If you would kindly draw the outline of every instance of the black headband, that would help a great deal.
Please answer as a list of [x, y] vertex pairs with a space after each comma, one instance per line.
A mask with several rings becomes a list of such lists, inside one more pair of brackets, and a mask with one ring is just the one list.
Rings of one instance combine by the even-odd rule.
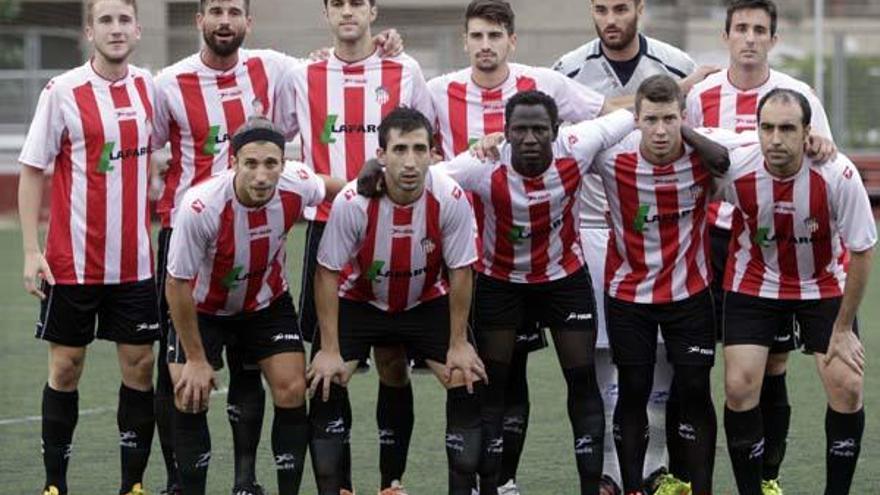
[[283, 153], [285, 149], [285, 140], [282, 134], [270, 128], [254, 128], [246, 131], [235, 134], [232, 139], [231, 146], [233, 154], [237, 154], [240, 149], [247, 144], [257, 141], [267, 141], [273, 143], [279, 147]]

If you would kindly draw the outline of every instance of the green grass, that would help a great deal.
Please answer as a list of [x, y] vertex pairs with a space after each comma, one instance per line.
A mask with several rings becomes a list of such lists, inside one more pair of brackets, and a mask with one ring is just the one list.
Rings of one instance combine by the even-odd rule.
[[[46, 345], [32, 338], [38, 303], [21, 289], [20, 235], [15, 231], [0, 231], [0, 251], [7, 259], [0, 267], [0, 274], [6, 282], [0, 289], [0, 314], [5, 323], [0, 331], [0, 361], [4, 375], [0, 380], [0, 495], [37, 493], [43, 481], [39, 439], [39, 419], [3, 425], [3, 420], [39, 415], [41, 390], [46, 378]], [[80, 388], [80, 409], [93, 411], [79, 418], [69, 475], [72, 494], [109, 494], [118, 489], [119, 469], [115, 409], [119, 378], [114, 347], [103, 341], [91, 346]], [[572, 493], [577, 484], [565, 404], [563, 380], [552, 350], [532, 354], [529, 370], [532, 408], [532, 420], [520, 470], [520, 482], [525, 494]], [[824, 485], [824, 421], [825, 401], [812, 358], [793, 354], [788, 375], [793, 414], [787, 457], [781, 471], [788, 494], [818, 494]], [[420, 375], [413, 377], [416, 403], [416, 424], [405, 481], [412, 494], [440, 494], [446, 491], [446, 463], [442, 432], [444, 427], [444, 392], [432, 376]], [[880, 271], [876, 272], [861, 309], [861, 327], [869, 358], [866, 382], [867, 431], [852, 493], [877, 493], [880, 488], [880, 427], [876, 413], [880, 408], [880, 387], [873, 378], [875, 366], [870, 357], [880, 352]], [[378, 484], [378, 448], [375, 438], [374, 412], [377, 381], [375, 373], [355, 376], [350, 387], [355, 421], [352, 444], [355, 483], [361, 494], [370, 494]], [[231, 441], [224, 408], [225, 396], [214, 396], [209, 415], [213, 439], [213, 456], [209, 476], [209, 494], [230, 493], [232, 472]], [[272, 415], [267, 413], [258, 465], [258, 479], [275, 494], [269, 435]], [[719, 436], [716, 467], [716, 494], [735, 494], [722, 432]], [[156, 494], [164, 484], [164, 468], [156, 440], [146, 478], [147, 486]], [[291, 247], [291, 284], [297, 293], [303, 229], [298, 225]], [[722, 405], [721, 365], [714, 369], [714, 395], [717, 407]], [[303, 493], [315, 493], [310, 469], [304, 477]]]

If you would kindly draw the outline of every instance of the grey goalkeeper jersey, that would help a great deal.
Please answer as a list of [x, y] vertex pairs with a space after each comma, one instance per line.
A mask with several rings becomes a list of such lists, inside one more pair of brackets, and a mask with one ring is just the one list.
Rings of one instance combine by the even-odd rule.
[[[678, 79], [683, 79], [695, 69], [696, 64], [685, 52], [664, 42], [639, 34], [640, 45], [639, 60], [629, 80], [623, 84], [611, 64], [602, 52], [601, 41], [597, 38], [564, 55], [554, 64], [553, 69], [590, 88], [608, 98], [634, 94], [643, 80], [655, 74], [666, 74]], [[589, 174], [584, 177], [581, 191], [580, 228], [607, 228], [605, 213], [607, 209], [607, 202], [601, 180], [598, 175]]]

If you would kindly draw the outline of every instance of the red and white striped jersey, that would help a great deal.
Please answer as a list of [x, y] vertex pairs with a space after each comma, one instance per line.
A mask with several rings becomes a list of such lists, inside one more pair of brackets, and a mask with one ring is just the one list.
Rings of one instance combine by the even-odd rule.
[[[640, 152], [641, 132], [637, 129], [616, 145], [601, 153], [594, 162], [594, 168], [602, 178], [609, 201], [611, 230], [606, 260], [605, 287], [610, 296], [627, 302], [657, 304], [683, 300], [705, 289], [712, 278], [707, 265], [708, 238], [706, 234], [707, 207], [713, 184], [711, 176], [696, 153], [688, 145], [682, 157], [671, 163], [656, 165], [646, 160]], [[729, 148], [753, 142], [749, 137], [717, 129], [696, 129], [700, 133]]]
[[807, 157], [796, 174], [783, 180], [774, 176], [767, 170], [759, 144], [734, 151], [731, 156], [732, 168], [719, 186], [724, 199], [736, 205], [743, 215], [736, 215], [732, 235], [734, 239], [725, 272], [724, 289], [759, 297], [782, 299], [818, 299], [842, 296], [846, 276], [844, 264], [844, 251], [862, 252], [877, 243], [877, 232], [868, 196], [857, 170], [850, 160], [841, 154], [833, 161], [817, 166]]
[[[415, 60], [404, 54], [383, 59], [377, 52], [364, 60], [348, 64], [332, 54], [328, 60], [315, 62], [298, 67], [294, 70], [295, 102], [294, 114], [289, 114], [296, 122], [302, 141], [303, 160], [316, 172], [349, 181], [355, 179], [365, 161], [374, 157], [378, 146], [378, 127], [385, 115], [398, 106], [409, 106], [423, 113], [432, 122], [434, 118], [433, 108], [420, 67]], [[326, 221], [332, 204], [327, 200], [317, 210], [307, 209], [305, 215], [309, 220]]]
[[[757, 107], [761, 98], [775, 88], [783, 88], [798, 91], [806, 96], [811, 106], [812, 113], [811, 126], [814, 132], [825, 137], [832, 138], [828, 121], [824, 108], [809, 85], [783, 73], [770, 69], [768, 78], [761, 86], [748, 90], [742, 90], [731, 84], [727, 69], [713, 74], [694, 86], [687, 96], [686, 108], [688, 124], [694, 127], [716, 127], [738, 132], [755, 130], [757, 126]], [[734, 209], [729, 205], [713, 204], [708, 220], [710, 225], [728, 230], [732, 227]]]
[[287, 234], [302, 214], [304, 207], [318, 205], [325, 197], [324, 182], [302, 163], [289, 161], [281, 175], [275, 194], [267, 204], [256, 208], [246, 207], [239, 202], [234, 191], [234, 170], [228, 170], [192, 188], [183, 196], [170, 242], [167, 270], [172, 277], [187, 280], [195, 280], [193, 295], [199, 312], [217, 315], [230, 315], [263, 309], [288, 289], [285, 261]]
[[407, 206], [396, 205], [387, 195], [377, 198], [367, 198], [357, 194], [355, 182], [349, 183], [336, 198], [320, 244], [317, 260], [323, 267], [340, 272], [339, 296], [351, 300], [367, 302], [382, 310], [392, 313], [404, 311], [448, 293], [447, 268], [455, 269], [469, 266], [477, 260], [476, 225], [472, 210], [462, 189], [450, 178], [432, 166], [426, 176], [425, 191], [417, 201]]
[[511, 166], [511, 146], [505, 142], [500, 149], [500, 159], [482, 162], [466, 152], [449, 161], [434, 166], [444, 170], [480, 201], [482, 257], [474, 268], [487, 276], [515, 283], [540, 283], [564, 278], [582, 267], [584, 262], [578, 231], [578, 194], [582, 178], [596, 154], [620, 140], [633, 128], [634, 118], [630, 112], [619, 110], [611, 114], [562, 129], [553, 145], [554, 161], [546, 171], [535, 177], [524, 177]]
[[160, 147], [170, 141], [171, 157], [157, 209], [164, 227], [172, 227], [175, 215], [175, 209], [188, 188], [230, 168], [232, 159], [229, 147], [230, 138], [251, 115], [264, 115], [282, 126], [287, 137], [292, 139], [296, 131], [284, 109], [293, 109], [292, 92], [292, 68], [305, 62], [272, 50], [256, 50], [240, 49], [236, 65], [228, 70], [217, 70], [205, 65], [199, 53], [190, 56], [162, 70], [156, 79], [157, 91], [156, 120], [154, 128], [156, 145]]
[[45, 256], [57, 284], [116, 284], [149, 279], [153, 274], [149, 216], [147, 197], [150, 173], [151, 139], [155, 90], [152, 77], [148, 71], [129, 65], [127, 75], [119, 81], [112, 82], [104, 79], [94, 71], [90, 61], [51, 80], [42, 91], [19, 161], [24, 165], [44, 169], [54, 166], [52, 181], [50, 216]]
[[504, 131], [504, 120], [505, 106], [510, 97], [522, 91], [539, 90], [553, 97], [558, 106], [560, 120], [570, 122], [579, 122], [597, 117], [601, 111], [605, 100], [603, 96], [551, 69], [509, 63], [510, 72], [506, 80], [496, 88], [486, 89], [479, 86], [472, 80], [472, 68], [467, 68], [434, 78], [428, 84], [437, 119], [435, 131], [439, 133], [444, 156], [449, 159], [467, 150], [472, 142], [488, 134]]

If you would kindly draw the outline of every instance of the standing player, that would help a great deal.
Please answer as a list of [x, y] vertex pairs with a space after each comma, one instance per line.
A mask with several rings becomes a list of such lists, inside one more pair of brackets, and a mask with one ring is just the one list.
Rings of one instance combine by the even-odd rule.
[[[433, 120], [433, 109], [418, 62], [405, 54], [381, 59], [371, 39], [371, 26], [379, 13], [375, 0], [324, 0], [324, 13], [334, 39], [334, 47], [329, 59], [297, 67], [294, 71], [295, 100], [294, 117], [302, 139], [303, 159], [315, 171], [348, 181], [355, 178], [366, 160], [374, 157], [378, 144], [377, 130], [382, 118], [399, 106], [414, 107]], [[384, 486], [403, 476], [413, 424], [413, 400], [406, 359], [398, 346], [391, 348], [380, 346], [374, 349], [380, 382], [376, 416], [380, 439], [380, 471]], [[308, 341], [316, 331], [317, 323], [312, 289], [318, 248], [332, 204], [325, 201], [319, 208], [305, 210], [308, 222], [300, 298], [300, 327]], [[350, 457], [347, 444], [342, 464], [347, 464]], [[344, 484], [346, 489], [352, 490], [348, 479]]]
[[[201, 0], [195, 22], [205, 41], [200, 51], [163, 70], [156, 80], [157, 92], [155, 136], [158, 146], [170, 141], [171, 158], [157, 209], [162, 221], [159, 242], [158, 262], [161, 314], [167, 315], [164, 286], [168, 247], [180, 200], [190, 187], [228, 169], [231, 164], [231, 155], [228, 151], [230, 135], [252, 115], [262, 115], [280, 122], [293, 109], [292, 67], [307, 62], [270, 50], [251, 50], [240, 48], [253, 25], [249, 0]], [[262, 428], [265, 398], [257, 363], [244, 363], [235, 345], [228, 347], [230, 374], [227, 401], [227, 412], [233, 434], [234, 484], [233, 493], [243, 495], [261, 493], [256, 478], [255, 459]], [[167, 472], [167, 492], [174, 494], [178, 483], [172, 450], [172, 389], [165, 358], [166, 344], [159, 347], [156, 411], [157, 424]], [[377, 45], [396, 35], [389, 33], [376, 38]], [[287, 124], [286, 137], [293, 138], [296, 129]], [[164, 328], [168, 317], [160, 319]]]
[[[345, 475], [337, 470], [343, 453], [346, 431], [332, 427], [339, 418], [351, 413], [345, 386], [359, 359], [366, 357], [373, 346], [402, 345], [406, 351], [425, 357], [430, 368], [447, 388], [447, 447], [450, 494], [469, 495], [479, 459], [481, 442], [480, 393], [474, 393], [475, 382], [486, 380], [484, 368], [468, 339], [467, 322], [472, 290], [472, 264], [477, 260], [476, 227], [473, 212], [460, 186], [436, 168], [430, 168], [433, 133], [429, 121], [417, 110], [401, 108], [390, 113], [380, 124], [378, 160], [385, 168], [385, 196], [371, 199], [357, 194], [355, 183], [350, 183], [334, 203], [318, 255], [315, 295], [320, 323], [320, 343], [309, 373], [312, 390], [322, 389], [323, 398], [311, 401], [313, 436], [311, 451], [320, 495], [339, 495]], [[380, 494], [404, 494], [400, 479], [381, 485]]]
[[183, 494], [204, 495], [211, 447], [206, 414], [210, 392], [214, 384], [214, 370], [221, 368], [223, 347], [235, 343], [245, 359], [257, 363], [269, 385], [275, 406], [272, 435], [279, 492], [284, 495], [298, 494], [309, 433], [305, 402], [305, 363], [301, 336], [296, 325], [296, 313], [288, 291], [285, 260], [287, 234], [306, 206], [317, 205], [327, 196], [331, 197], [344, 185], [339, 180], [316, 177], [303, 163], [283, 163], [285, 137], [265, 118], [253, 117], [231, 137], [232, 168], [189, 190], [181, 201], [168, 253], [166, 293], [173, 324], [169, 329], [168, 348], [169, 369], [175, 386], [175, 453]]
[[[598, 37], [561, 57], [554, 65], [554, 69], [609, 98], [632, 94], [648, 76], [663, 74], [682, 80], [695, 71], [697, 65], [686, 53], [666, 43], [646, 36], [639, 32], [639, 22], [645, 7], [643, 0], [591, 0], [591, 15]], [[598, 330], [596, 366], [600, 389], [603, 394], [606, 419], [612, 419], [617, 391], [616, 370], [612, 362], [605, 324], [603, 275], [609, 230], [605, 215], [607, 204], [600, 177], [594, 174], [585, 175], [581, 193], [580, 234], [586, 260], [593, 278]], [[652, 427], [645, 458], [646, 483], [653, 492], [662, 487], [679, 488], [683, 483], [676, 478], [686, 478], [681, 467], [681, 454], [677, 448], [677, 419], [678, 401], [671, 395], [672, 366], [665, 359], [657, 358], [654, 376], [654, 383], [648, 407], [649, 423]], [[618, 492], [619, 468], [613, 442], [606, 442], [604, 490], [610, 495]], [[668, 444], [670, 470], [675, 476], [666, 474], [664, 459]], [[658, 343], [658, 357], [665, 355], [665, 345], [662, 341]], [[611, 421], [606, 421], [606, 437], [611, 437]]]
[[[695, 86], [688, 96], [687, 107], [687, 121], [691, 126], [717, 127], [739, 132], [756, 129], [756, 110], [759, 99], [775, 88], [780, 87], [799, 91], [809, 100], [812, 111], [810, 148], [818, 154], [818, 161], [824, 161], [835, 152], [825, 110], [808, 85], [769, 67], [768, 54], [777, 42], [777, 10], [773, 0], [736, 0], [729, 5], [723, 37], [730, 53], [730, 64], [728, 68], [710, 76]], [[763, 476], [768, 493], [777, 493], [781, 490], [778, 483], [779, 471], [784, 455], [791, 411], [788, 399], [785, 377], [786, 364], [789, 352], [797, 348], [797, 338], [792, 322], [783, 322], [767, 361], [767, 372], [762, 390], [761, 409], [766, 435]], [[715, 281], [716, 295], [721, 295], [720, 281], [729, 242], [733, 211], [729, 204], [714, 203], [710, 215], [713, 251], [713, 265], [717, 267]]]
[[[811, 105], [802, 91], [775, 88], [760, 99], [757, 110], [760, 145], [734, 151], [732, 158], [736, 164], [720, 188], [724, 199], [734, 204], [743, 214], [735, 219], [733, 231], [734, 244], [725, 275], [724, 326], [726, 399], [725, 418], [729, 451], [740, 495], [761, 495], [765, 452], [764, 432], [773, 426], [762, 422], [761, 388], [767, 357], [781, 323], [796, 319], [807, 352], [815, 353], [817, 368], [828, 399], [825, 421], [826, 443], [826, 494], [848, 494], [859, 456], [864, 427], [863, 388], [865, 352], [857, 334], [855, 318], [868, 281], [877, 234], [869, 200], [855, 166], [842, 154], [822, 165], [803, 154], [810, 134]], [[848, 268], [843, 268], [846, 251], [849, 255]]]
[[[42, 448], [46, 477], [43, 495], [65, 495], [68, 491], [66, 475], [78, 413], [78, 382], [83, 371], [86, 348], [96, 337], [115, 342], [122, 377], [117, 414], [122, 474], [119, 494], [143, 494], [143, 475], [149, 457], [153, 431], [152, 345], [158, 335], [158, 306], [153, 272], [147, 201], [154, 89], [150, 73], [127, 63], [141, 33], [135, 0], [92, 0], [88, 2], [85, 35], [95, 51], [88, 62], [51, 80], [43, 90], [20, 157], [19, 210], [23, 236], [25, 289], [42, 300], [36, 337], [49, 342], [49, 376], [42, 398]], [[50, 218], [45, 254], [39, 249], [38, 228], [44, 170], [54, 165]]]

